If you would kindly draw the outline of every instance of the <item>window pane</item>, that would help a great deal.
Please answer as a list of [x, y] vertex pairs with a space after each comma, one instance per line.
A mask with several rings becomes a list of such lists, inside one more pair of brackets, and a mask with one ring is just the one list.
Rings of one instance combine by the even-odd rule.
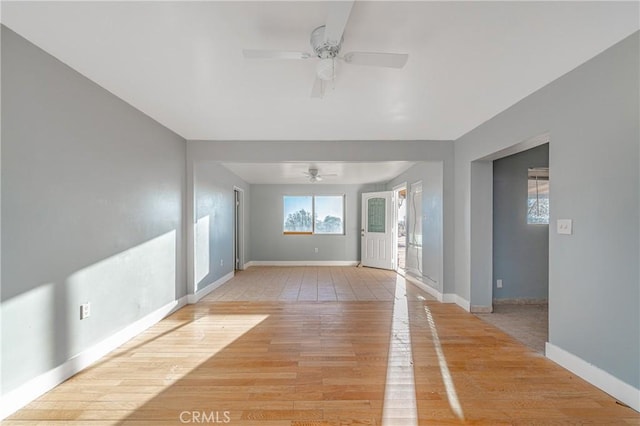
[[312, 196], [284, 196], [284, 224], [283, 228], [284, 232], [312, 232]]
[[315, 196], [315, 233], [322, 234], [344, 234], [344, 196]]
[[367, 232], [385, 233], [386, 223], [385, 213], [386, 214], [385, 198], [371, 198], [367, 200]]
[[549, 224], [549, 172], [548, 168], [530, 168], [528, 171], [528, 199], [527, 224]]

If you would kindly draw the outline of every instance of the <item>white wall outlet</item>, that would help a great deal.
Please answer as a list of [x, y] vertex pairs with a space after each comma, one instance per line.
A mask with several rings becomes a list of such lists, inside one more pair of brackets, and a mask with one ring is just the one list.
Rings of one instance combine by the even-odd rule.
[[80, 306], [80, 319], [82, 320], [87, 318], [90, 317], [90, 303], [85, 303]]
[[319, 251], [319, 249], [318, 248], [314, 248], [315, 253], [318, 253]]
[[496, 282], [497, 289], [498, 288], [502, 288], [503, 286], [503, 281], [502, 279], [498, 279]]
[[558, 219], [557, 222], [557, 233], [560, 234], [567, 235], [571, 235], [572, 233], [572, 220], [570, 219]]
[[224, 260], [222, 259], [220, 259], [220, 265], [221, 267], [224, 266]]

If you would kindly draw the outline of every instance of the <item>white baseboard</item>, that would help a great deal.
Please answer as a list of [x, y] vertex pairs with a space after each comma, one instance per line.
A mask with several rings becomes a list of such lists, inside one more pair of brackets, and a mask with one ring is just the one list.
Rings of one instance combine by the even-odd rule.
[[544, 299], [522, 298], [506, 298], [504, 299], [493, 299], [492, 302], [495, 305], [513, 304], [520, 305], [543, 305], [548, 304], [548, 299]]
[[411, 282], [419, 288], [433, 297], [440, 302], [444, 302], [443, 298], [443, 294], [441, 292], [425, 283], [419, 278], [407, 273], [404, 276], [406, 280]]
[[559, 347], [547, 342], [545, 353], [546, 357], [597, 387], [635, 410], [640, 412], [640, 390], [624, 382], [596, 366]]
[[245, 268], [256, 266], [356, 266], [361, 262], [357, 261], [251, 261], [246, 263], [245, 264]]
[[194, 294], [189, 294], [187, 302], [189, 304], [194, 304], [196, 303], [208, 294], [220, 286], [234, 277], [234, 271], [231, 272], [222, 277], [214, 282], [199, 290]]
[[410, 274], [405, 274], [405, 279], [411, 282], [421, 289], [435, 298], [440, 302], [445, 303], [454, 303], [464, 309], [465, 311], [470, 312], [470, 302], [456, 294], [452, 293], [442, 293], [438, 290], [424, 282], [418, 277], [416, 277]]
[[474, 306], [470, 306], [470, 308], [469, 312], [474, 313], [492, 313], [493, 311], [493, 307], [492, 305], [486, 306], [488, 305], [472, 305]]
[[27, 404], [92, 364], [107, 354], [155, 324], [173, 312], [186, 305], [188, 297], [184, 296], [177, 300], [169, 303], [124, 328], [95, 345], [78, 354], [62, 364], [32, 379], [26, 383], [0, 397], [0, 420], [12, 414]]
[[444, 295], [445, 304], [446, 303], [454, 303], [462, 308], [467, 312], [471, 312], [471, 309], [470, 302], [462, 297], [454, 293], [449, 293]]

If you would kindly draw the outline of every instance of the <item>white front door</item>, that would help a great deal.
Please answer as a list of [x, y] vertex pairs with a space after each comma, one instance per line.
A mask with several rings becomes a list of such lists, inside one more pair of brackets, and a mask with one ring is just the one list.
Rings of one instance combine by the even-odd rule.
[[393, 255], [393, 191], [362, 193], [361, 261], [362, 265], [365, 266], [393, 270], [395, 266]]

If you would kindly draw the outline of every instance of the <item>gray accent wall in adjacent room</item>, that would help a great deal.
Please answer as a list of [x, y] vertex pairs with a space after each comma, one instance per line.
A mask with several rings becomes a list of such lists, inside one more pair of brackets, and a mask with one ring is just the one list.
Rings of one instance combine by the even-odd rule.
[[[140, 319], [186, 294], [183, 248], [183, 209], [185, 197], [185, 169], [186, 141], [3, 26], [2, 31], [2, 266], [2, 387], [3, 395], [54, 368]], [[80, 321], [80, 304], [91, 302], [91, 317]]]
[[[542, 301], [548, 298], [549, 224], [527, 224], [528, 183], [528, 168], [549, 166], [549, 144], [544, 144], [537, 147], [493, 161], [493, 300], [515, 299], [519, 301]], [[496, 283], [498, 279], [502, 279], [502, 288], [497, 288]]]
[[[549, 342], [554, 346], [603, 371], [636, 389], [640, 389], [640, 273], [638, 266], [640, 255], [639, 227], [640, 205], [639, 146], [640, 36], [637, 32], [587, 62], [534, 93], [462, 137], [455, 142], [455, 210], [456, 291], [463, 296], [472, 294], [472, 285], [479, 286], [483, 298], [491, 294], [491, 261], [474, 268], [473, 259], [491, 246], [491, 234], [477, 244], [473, 238], [475, 226], [492, 216], [492, 207], [474, 201], [475, 178], [484, 174], [476, 174], [471, 164], [491, 162], [493, 156], [542, 134], [549, 134], [550, 199], [552, 231], [549, 236]], [[553, 229], [557, 219], [573, 219], [573, 235], [559, 235]], [[478, 186], [491, 189], [491, 175]]]
[[[370, 192], [379, 189], [374, 185], [344, 185], [322, 184], [274, 185], [251, 185], [251, 252], [253, 261], [269, 261], [273, 262], [296, 261], [351, 261], [356, 262], [360, 260], [361, 196], [362, 192]], [[340, 195], [345, 194], [345, 235], [283, 235], [283, 195]], [[314, 251], [318, 247], [318, 254]]]

